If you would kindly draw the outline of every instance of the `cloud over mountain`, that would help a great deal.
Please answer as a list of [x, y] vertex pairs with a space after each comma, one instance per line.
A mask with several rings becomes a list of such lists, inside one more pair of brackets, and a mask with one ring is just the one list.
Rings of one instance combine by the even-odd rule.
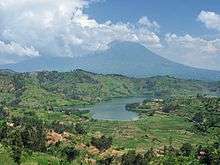
[[0, 5], [0, 42], [9, 45], [18, 45], [24, 49], [26, 49], [26, 51], [15, 52], [11, 53], [11, 50], [5, 50], [12, 48], [4, 45], [4, 51], [0, 51], [1, 64], [5, 61], [2, 57], [7, 55], [12, 61], [18, 61], [21, 59], [33, 56], [36, 56], [36, 53], [30, 53], [30, 51], [34, 51], [38, 52], [37, 55], [56, 56], [79, 56], [92, 51], [100, 50], [104, 50], [108, 48], [108, 44], [114, 40], [139, 42], [148, 46], [149, 47], [156, 47], [160, 46], [160, 40], [156, 33], [156, 31], [159, 27], [158, 23], [151, 21], [146, 17], [141, 18], [140, 21], [135, 24], [121, 22], [114, 24], [110, 21], [103, 23], [99, 23], [84, 13], [84, 9], [92, 3], [98, 2], [100, 1], [72, 0], [23, 0], [19, 1], [9, 0], [1, 0]]
[[[105, 3], [105, 0], [18, 0], [0, 0], [0, 64], [14, 63], [38, 56], [73, 57], [82, 56], [97, 51], [109, 49], [108, 44], [114, 41], [130, 41], [142, 44], [147, 48], [156, 53], [173, 61], [197, 67], [220, 70], [220, 38], [217, 36], [211, 39], [185, 32], [180, 34], [176, 32], [163, 31], [163, 26], [155, 20], [151, 20], [150, 17], [144, 16], [132, 22], [114, 22], [110, 18], [103, 22], [99, 21], [85, 13], [85, 9], [90, 7], [95, 3]], [[195, 19], [206, 26], [210, 31], [214, 31], [219, 34], [220, 28], [220, 15], [216, 12], [202, 10]]]

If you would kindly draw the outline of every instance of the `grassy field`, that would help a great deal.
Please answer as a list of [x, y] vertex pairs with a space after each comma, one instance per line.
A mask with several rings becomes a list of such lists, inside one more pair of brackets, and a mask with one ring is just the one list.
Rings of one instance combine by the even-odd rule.
[[114, 137], [113, 141], [114, 146], [120, 148], [141, 149], [145, 149], [151, 147], [163, 147], [164, 145], [168, 145], [172, 142], [174, 146], [178, 147], [185, 142], [188, 142], [194, 145], [203, 144], [207, 144], [213, 142], [214, 136], [212, 140], [212, 136], [208, 134], [207, 135], [203, 134], [194, 133], [191, 131], [192, 123], [191, 123], [180, 117], [173, 115], [168, 116], [160, 115], [156, 115], [151, 117], [146, 117], [140, 120], [136, 121], [123, 122], [119, 121], [98, 121], [88, 122], [86, 127], [89, 132], [91, 136], [95, 133], [99, 132], [106, 135]]

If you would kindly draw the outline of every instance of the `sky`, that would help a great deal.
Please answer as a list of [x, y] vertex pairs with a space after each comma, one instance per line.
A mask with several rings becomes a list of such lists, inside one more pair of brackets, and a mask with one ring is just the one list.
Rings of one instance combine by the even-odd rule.
[[220, 70], [220, 0], [134, 0], [48, 0], [0, 0], [0, 64], [16, 63], [31, 58], [45, 56], [73, 57], [86, 55], [96, 51], [109, 49], [108, 44], [116, 40], [136, 42], [141, 44], [157, 54], [176, 62], [191, 66], [216, 70]]

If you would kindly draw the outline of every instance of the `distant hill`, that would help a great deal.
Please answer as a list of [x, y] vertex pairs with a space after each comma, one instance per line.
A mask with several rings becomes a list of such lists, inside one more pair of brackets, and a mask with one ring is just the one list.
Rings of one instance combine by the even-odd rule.
[[0, 68], [5, 68], [10, 69], [21, 72], [26, 72], [44, 70], [48, 70], [69, 71], [75, 69], [81, 69], [86, 70], [97, 73], [112, 74], [120, 74], [135, 77], [146, 77], [160, 75], [168, 75], [180, 78], [190, 79], [207, 80], [220, 80], [220, 71], [215, 71], [195, 68], [176, 63], [166, 59], [152, 52], [143, 46], [139, 44], [130, 42], [113, 42], [108, 50], [81, 57], [73, 58], [49, 57], [44, 57], [36, 58], [15, 64], [0, 66]]
[[27, 106], [45, 106], [48, 104], [52, 103], [57, 106], [82, 103], [78, 101], [94, 103], [92, 102], [102, 101], [111, 98], [139, 96], [147, 95], [157, 97], [165, 97], [195, 95], [199, 94], [218, 95], [220, 94], [220, 86], [218, 82], [207, 82], [195, 80], [190, 80], [180, 79], [168, 76], [158, 76], [146, 78], [132, 78], [120, 75], [111, 74], [107, 75], [101, 74], [97, 74], [78, 69], [70, 72], [44, 71], [40, 72], [20, 73], [10, 73], [6, 74], [0, 72], [0, 102], [4, 101], [7, 102], [12, 102], [12, 104], [19, 104]]
[[12, 70], [8, 69], [0, 69], [0, 73], [7, 74], [15, 74], [16, 72]]

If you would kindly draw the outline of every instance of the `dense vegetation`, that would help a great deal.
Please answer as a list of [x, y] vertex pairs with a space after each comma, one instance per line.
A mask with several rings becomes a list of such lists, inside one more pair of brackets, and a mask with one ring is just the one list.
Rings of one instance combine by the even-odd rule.
[[[37, 164], [43, 165], [52, 164], [123, 164], [127, 165], [164, 164], [220, 164], [220, 117], [220, 98], [216, 96], [220, 94], [220, 82], [207, 82], [177, 79], [169, 76], [161, 76], [142, 79], [131, 78], [119, 75], [103, 75], [86, 72], [82, 70], [75, 71], [62, 73], [58, 72], [46, 72], [24, 73], [20, 74], [7, 71], [0, 73], [0, 164], [6, 165], [20, 164], [24, 165]], [[139, 112], [141, 118], [136, 121], [109, 121], [95, 120], [90, 117], [89, 111], [78, 111], [77, 106], [87, 105], [117, 97], [128, 97], [131, 96], [146, 96], [147, 99], [142, 103], [130, 104], [126, 106], [127, 110]]]

